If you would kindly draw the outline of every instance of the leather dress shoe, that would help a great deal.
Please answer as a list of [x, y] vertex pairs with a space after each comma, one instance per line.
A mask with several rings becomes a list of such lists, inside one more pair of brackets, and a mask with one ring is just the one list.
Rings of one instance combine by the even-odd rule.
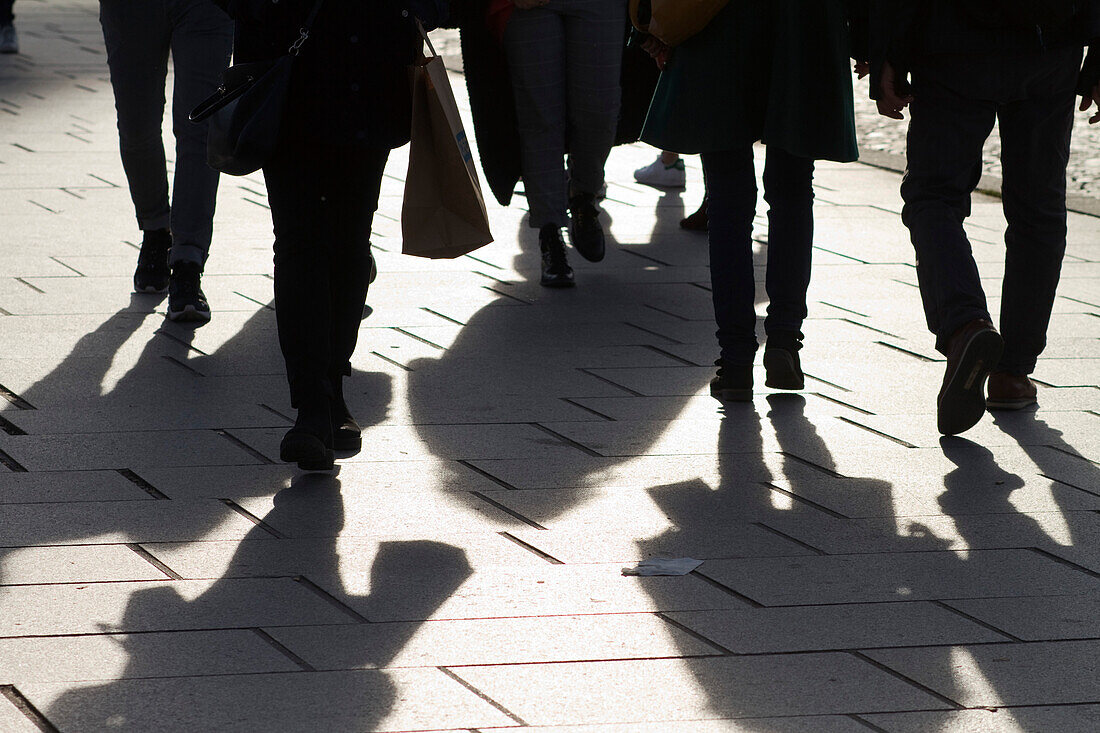
[[603, 260], [605, 255], [605, 235], [599, 219], [599, 212], [595, 205], [595, 197], [591, 194], [580, 194], [569, 199], [569, 206], [571, 218], [571, 241], [573, 246], [582, 257], [591, 262], [599, 262]]
[[1037, 391], [1035, 383], [1026, 375], [1017, 375], [1005, 372], [992, 372], [988, 379], [988, 395], [986, 401], [986, 407], [990, 410], [1018, 410], [1037, 403]]
[[990, 322], [984, 319], [974, 319], [958, 329], [949, 340], [946, 369], [942, 386], [937, 399], [937, 423], [939, 432], [945, 435], [953, 435], [966, 431], [980, 420], [985, 411], [984, 387], [987, 377], [999, 360], [1003, 349], [1003, 340]]

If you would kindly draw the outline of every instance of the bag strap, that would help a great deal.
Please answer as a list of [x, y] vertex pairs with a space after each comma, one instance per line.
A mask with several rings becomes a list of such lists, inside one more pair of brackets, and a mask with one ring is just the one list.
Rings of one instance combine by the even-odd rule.
[[324, 0], [316, 0], [316, 1], [299, 32], [299, 36], [288, 49], [288, 53], [292, 56], [298, 56], [302, 46], [310, 36], [310, 31], [321, 7], [323, 4]]
[[427, 32], [419, 18], [417, 18], [415, 22], [423, 41], [434, 58], [438, 56], [438, 55], [429, 37]]

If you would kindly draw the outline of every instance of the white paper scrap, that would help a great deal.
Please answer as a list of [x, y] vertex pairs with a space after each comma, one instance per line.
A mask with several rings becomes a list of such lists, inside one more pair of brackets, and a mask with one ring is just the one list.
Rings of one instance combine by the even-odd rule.
[[622, 575], [627, 576], [680, 576], [688, 574], [701, 565], [702, 561], [691, 558], [650, 558], [639, 563], [634, 567], [622, 567]]

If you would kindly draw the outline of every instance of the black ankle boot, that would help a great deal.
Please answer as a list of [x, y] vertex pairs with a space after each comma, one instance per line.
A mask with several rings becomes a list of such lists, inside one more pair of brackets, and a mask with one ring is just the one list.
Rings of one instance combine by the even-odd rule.
[[170, 273], [169, 262], [169, 254], [172, 244], [172, 238], [168, 228], [158, 230], [148, 230], [143, 233], [143, 239], [133, 279], [135, 293], [163, 293], [168, 289]]
[[718, 367], [716, 376], [710, 382], [710, 393], [716, 399], [722, 402], [747, 402], [752, 400], [753, 380], [753, 368], [752, 364], [744, 365], [731, 365], [719, 358], [714, 364]]
[[766, 372], [766, 386], [773, 389], [800, 390], [805, 389], [805, 379], [800, 364], [800, 359], [798, 353], [802, 345], [797, 337], [784, 334], [768, 335], [763, 358], [763, 362]]
[[549, 224], [542, 227], [539, 234], [542, 266], [540, 284], [545, 287], [558, 288], [571, 287], [575, 285], [573, 271], [568, 262], [564, 242], [561, 236], [561, 229], [555, 224]]
[[301, 401], [294, 426], [287, 432], [280, 444], [280, 459], [285, 462], [296, 463], [300, 469], [310, 471], [328, 470], [333, 468], [334, 462], [332, 420], [329, 399], [326, 395]]
[[599, 211], [595, 205], [595, 198], [593, 194], [579, 194], [569, 199], [569, 207], [571, 215], [571, 240], [574, 248], [587, 260], [593, 262], [600, 262], [605, 257], [605, 235], [599, 219]]
[[334, 394], [330, 407], [333, 441], [333, 448], [338, 451], [359, 451], [362, 446], [362, 429], [351, 414], [343, 395], [342, 383], [343, 377], [338, 375], [332, 379]]

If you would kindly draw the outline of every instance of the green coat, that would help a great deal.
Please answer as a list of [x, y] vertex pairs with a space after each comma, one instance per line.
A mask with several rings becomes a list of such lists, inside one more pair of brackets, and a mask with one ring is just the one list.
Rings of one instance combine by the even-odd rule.
[[802, 157], [848, 162], [857, 158], [850, 59], [849, 0], [732, 0], [704, 30], [675, 48], [659, 81], [640, 139], [658, 148], [683, 153], [714, 152], [741, 148], [761, 141]]

